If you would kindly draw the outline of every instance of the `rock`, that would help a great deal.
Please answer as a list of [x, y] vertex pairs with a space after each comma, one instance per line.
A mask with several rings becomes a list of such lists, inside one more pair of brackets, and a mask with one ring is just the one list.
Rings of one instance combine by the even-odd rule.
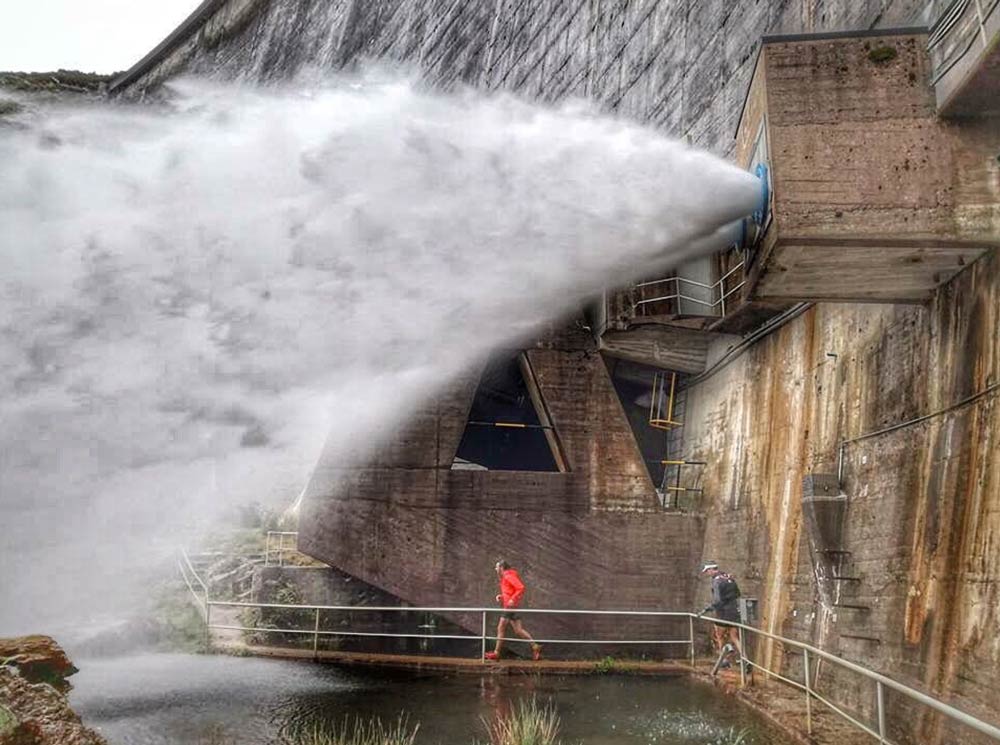
[[66, 694], [70, 687], [67, 678], [78, 671], [58, 644], [47, 636], [28, 636], [11, 639], [0, 639], [0, 715], [0, 745], [108, 745], [102, 737], [82, 724], [81, 720], [69, 707]]
[[46, 683], [61, 691], [67, 691], [72, 687], [66, 679], [76, 673], [77, 669], [71, 662], [61, 647], [51, 637], [37, 635], [13, 638], [0, 639], [0, 663], [15, 667], [23, 678], [30, 683]]
[[65, 695], [46, 683], [30, 683], [13, 668], [3, 666], [0, 670], [0, 704], [16, 718], [17, 722], [13, 727], [0, 734], [0, 745], [109, 745], [101, 736], [83, 725], [78, 715], [70, 709]]

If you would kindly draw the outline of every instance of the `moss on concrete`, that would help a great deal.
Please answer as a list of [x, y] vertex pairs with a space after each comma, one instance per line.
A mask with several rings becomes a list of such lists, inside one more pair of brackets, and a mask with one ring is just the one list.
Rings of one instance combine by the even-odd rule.
[[872, 48], [869, 52], [868, 55], [869, 60], [876, 64], [886, 64], [897, 58], [898, 52], [895, 47], [888, 45], [883, 45]]

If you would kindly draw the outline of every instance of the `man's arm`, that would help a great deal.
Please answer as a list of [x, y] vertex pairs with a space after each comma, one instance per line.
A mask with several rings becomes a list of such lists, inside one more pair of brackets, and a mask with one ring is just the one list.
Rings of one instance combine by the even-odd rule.
[[712, 596], [713, 602], [704, 608], [698, 615], [702, 616], [709, 612], [718, 612], [724, 604], [720, 594], [718, 584], [713, 579], [712, 588]]
[[505, 578], [512, 589], [509, 600], [505, 606], [512, 608], [518, 605], [525, 591], [525, 587], [523, 583], [515, 572], [512, 572]]

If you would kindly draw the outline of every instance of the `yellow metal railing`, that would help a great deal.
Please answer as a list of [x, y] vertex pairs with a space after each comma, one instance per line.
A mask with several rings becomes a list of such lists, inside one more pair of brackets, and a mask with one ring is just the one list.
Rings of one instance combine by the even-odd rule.
[[674, 411], [677, 393], [677, 373], [657, 373], [654, 377], [648, 422], [651, 427], [666, 430], [681, 426], [682, 422], [674, 419]]

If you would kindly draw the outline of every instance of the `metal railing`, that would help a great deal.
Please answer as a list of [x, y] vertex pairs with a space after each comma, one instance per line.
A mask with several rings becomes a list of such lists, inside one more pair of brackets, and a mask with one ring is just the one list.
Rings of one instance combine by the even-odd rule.
[[[741, 261], [720, 277], [715, 283], [709, 284], [678, 276], [642, 282], [632, 286], [633, 291], [661, 285], [673, 285], [673, 292], [664, 291], [670, 293], [631, 302], [633, 314], [640, 308], [656, 303], [673, 302], [678, 304], [682, 301], [696, 304], [707, 309], [704, 315], [725, 317], [726, 313], [726, 301], [744, 287], [746, 280], [742, 276], [734, 286], [726, 288], [727, 281], [735, 274], [743, 270], [745, 262]], [[686, 293], [682, 286], [709, 290], [715, 300], [706, 300]]]
[[[177, 563], [181, 576], [191, 593], [196, 605], [200, 608], [207, 624], [209, 615], [209, 591], [206, 584], [197, 573], [187, 553], [184, 549], [180, 549]], [[194, 589], [196, 584], [201, 589], [201, 597], [199, 597], [198, 590]]]
[[[757, 669], [767, 676], [805, 693], [806, 731], [811, 734], [814, 726], [813, 705], [817, 701], [846, 721], [881, 742], [896, 745], [889, 737], [886, 718], [885, 691], [892, 690], [1000, 743], [1000, 728], [884, 675], [805, 643], [793, 640], [743, 624], [723, 621], [688, 612], [518, 608], [517, 613], [532, 616], [579, 616], [600, 617], [686, 619], [686, 636], [679, 638], [616, 639], [542, 638], [534, 640], [541, 644], [600, 645], [686, 646], [690, 667], [697, 668], [695, 623], [709, 623], [737, 628], [741, 649], [746, 650], [747, 635], [763, 638], [800, 651], [803, 656], [803, 680], [797, 680], [745, 656], [739, 665], [742, 685], [747, 685], [747, 669]], [[487, 650], [488, 643], [499, 638], [489, 633], [489, 619], [504, 611], [494, 607], [426, 607], [307, 605], [209, 600], [207, 587], [198, 576], [183, 551], [178, 565], [196, 604], [203, 612], [207, 630], [219, 630], [311, 636], [313, 654], [318, 655], [320, 637], [339, 637], [450, 640], [477, 642], [483, 655]], [[480, 634], [440, 634], [324, 629], [321, 623], [323, 614], [373, 613], [371, 612], [480, 616]], [[814, 680], [816, 669], [812, 663], [824, 661], [874, 683], [875, 723], [867, 723], [820, 691]], [[310, 628], [271, 628], [245, 625], [241, 623], [212, 623], [212, 608], [261, 609], [308, 612], [312, 615]], [[504, 641], [513, 644], [529, 642], [508, 636]], [[199, 597], [197, 586], [203, 590], [203, 597]]]
[[987, 31], [992, 15], [1000, 6], [1000, 0], [954, 0], [941, 14], [930, 30], [927, 45], [932, 64], [932, 83], [937, 84], [974, 49], [985, 51], [990, 47], [990, 35]]
[[683, 495], [691, 493], [699, 495], [704, 494], [704, 489], [697, 486], [683, 485], [683, 473], [686, 468], [691, 467], [701, 468], [707, 465], [707, 461], [669, 460], [659, 461], [665, 466], [663, 478], [659, 490], [661, 494], [661, 505], [666, 509], [681, 509], [680, 499]]
[[[294, 531], [268, 531], [266, 536], [265, 551], [265, 566], [284, 566], [285, 554], [297, 552], [297, 542], [298, 532]], [[286, 545], [286, 537], [292, 537], [292, 545]], [[272, 557], [276, 557], [276, 563], [272, 563]]]

